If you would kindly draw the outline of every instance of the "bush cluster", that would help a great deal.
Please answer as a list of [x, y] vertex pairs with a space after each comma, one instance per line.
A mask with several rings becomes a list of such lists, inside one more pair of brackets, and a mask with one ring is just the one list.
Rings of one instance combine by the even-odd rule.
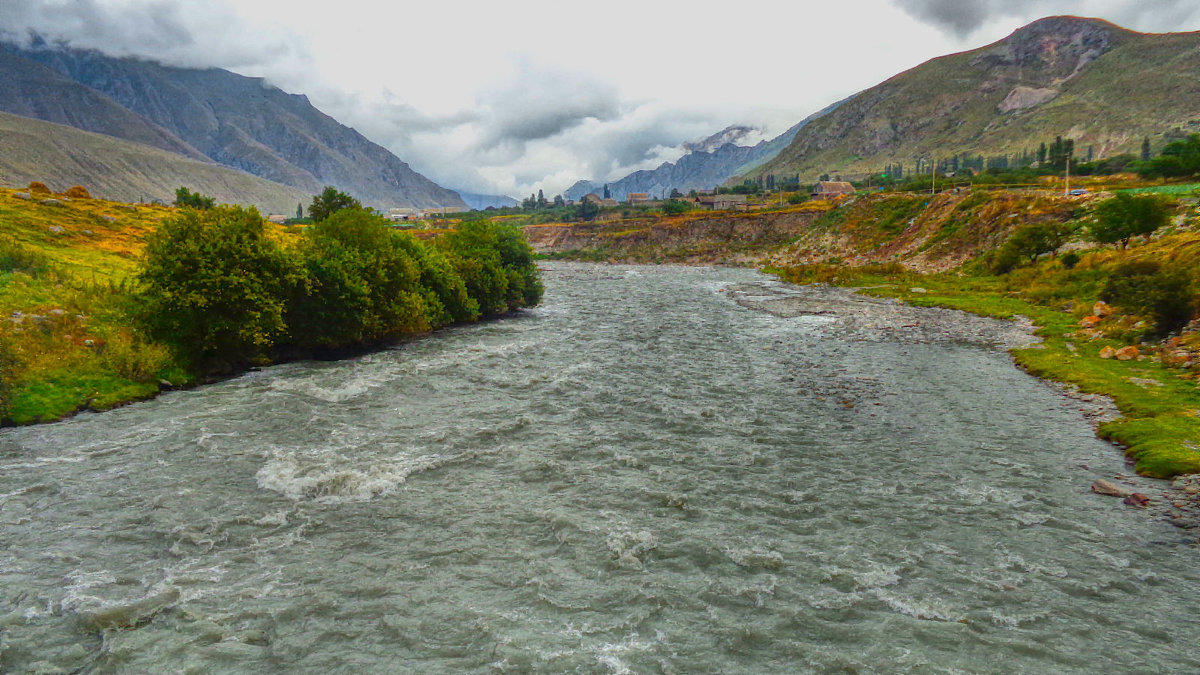
[[1163, 264], [1154, 260], [1130, 260], [1116, 267], [1109, 275], [1100, 293], [1100, 298], [1131, 313], [1147, 317], [1154, 323], [1154, 333], [1160, 337], [1183, 328], [1194, 316], [1197, 305], [1197, 293], [1192, 273], [1188, 268], [1178, 264]]
[[149, 238], [140, 277], [141, 319], [151, 335], [172, 346], [200, 373], [225, 372], [250, 363], [264, 362], [279, 352], [344, 347], [377, 341], [537, 305], [543, 290], [529, 247], [519, 230], [483, 222], [469, 223], [428, 243], [391, 228], [383, 218], [357, 207], [338, 210], [305, 231], [299, 246], [287, 247], [272, 237], [260, 214], [252, 208], [221, 206], [202, 211], [186, 210], [169, 219]]

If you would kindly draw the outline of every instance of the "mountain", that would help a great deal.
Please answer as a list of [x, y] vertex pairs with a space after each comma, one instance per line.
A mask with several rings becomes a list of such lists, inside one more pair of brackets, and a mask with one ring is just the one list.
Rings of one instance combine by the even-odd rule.
[[[666, 162], [655, 169], [638, 171], [618, 180], [608, 183], [612, 196], [619, 201], [626, 199], [628, 193], [646, 193], [656, 197], [666, 197], [674, 190], [684, 193], [694, 190], [715, 188], [734, 176], [747, 172], [771, 159], [787, 146], [802, 128], [840, 106], [838, 102], [812, 115], [771, 140], [760, 142], [752, 146], [743, 146], [736, 143], [757, 130], [746, 126], [731, 126], [703, 140], [681, 146], [687, 153], [674, 163]], [[564, 194], [565, 198], [577, 200], [589, 193], [602, 194], [604, 183], [584, 180], [573, 184]]]
[[1000, 155], [1032, 150], [1058, 135], [1074, 139], [1077, 156], [1091, 149], [1097, 158], [1136, 151], [1146, 135], [1163, 143], [1162, 136], [1200, 130], [1200, 33], [1142, 34], [1096, 19], [1061, 16], [1038, 20], [998, 42], [978, 49], [933, 59], [854, 96], [834, 111], [804, 127], [778, 156], [747, 173], [751, 176], [801, 174], [809, 178], [821, 173], [878, 171], [888, 164], [914, 165], [918, 158], [948, 158], [962, 153]]
[[[0, 108], [6, 111], [104, 133], [194, 157], [199, 156], [312, 194], [331, 184], [372, 206], [466, 207], [457, 194], [430, 181], [383, 148], [313, 107], [305, 96], [288, 94], [258, 78], [245, 77], [225, 70], [180, 68], [132, 58], [113, 58], [94, 51], [42, 46], [27, 48], [0, 43], [4, 81], [18, 84], [0, 96]], [[80, 110], [90, 100], [99, 104]], [[71, 81], [82, 88], [65, 86]]]
[[511, 197], [500, 195], [494, 195], [471, 193], [459, 190], [457, 192], [469, 209], [476, 210], [483, 210], [490, 207], [499, 208], [517, 206], [519, 201]]
[[72, 127], [0, 112], [0, 184], [21, 188], [34, 180], [46, 183], [53, 190], [62, 192], [74, 185], [84, 185], [94, 197], [126, 202], [173, 201], [175, 189], [183, 185], [216, 198], [218, 202], [254, 205], [265, 213], [294, 214], [297, 205], [311, 201], [311, 194], [209, 161], [197, 160], [158, 148]]

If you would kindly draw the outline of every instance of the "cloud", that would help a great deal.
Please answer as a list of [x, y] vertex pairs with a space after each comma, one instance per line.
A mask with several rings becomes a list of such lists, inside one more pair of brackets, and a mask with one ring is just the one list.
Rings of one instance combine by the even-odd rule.
[[938, 27], [960, 38], [964, 38], [994, 21], [1008, 19], [1019, 19], [1021, 23], [1045, 16], [1064, 14], [1103, 17], [1124, 27], [1142, 31], [1161, 32], [1179, 30], [1180, 26], [1193, 25], [1200, 19], [1200, 8], [1194, 0], [1156, 0], [1152, 2], [1134, 2], [1124, 0], [894, 0], [897, 6], [915, 18]]
[[259, 70], [268, 75], [273, 67], [285, 64], [289, 72], [299, 71], [307, 57], [300, 40], [288, 30], [278, 26], [254, 27], [247, 24], [225, 3], [201, 0], [0, 0], [0, 15], [4, 16], [0, 38], [26, 46], [38, 39], [85, 49], [94, 49], [113, 56], [135, 56], [181, 67], [218, 67], [240, 70]]

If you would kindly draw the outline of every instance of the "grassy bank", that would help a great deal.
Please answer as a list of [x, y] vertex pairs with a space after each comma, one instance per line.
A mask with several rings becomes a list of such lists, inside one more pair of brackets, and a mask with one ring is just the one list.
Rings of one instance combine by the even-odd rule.
[[7, 425], [54, 421], [82, 410], [103, 410], [156, 395], [160, 390], [188, 385], [278, 360], [350, 352], [447, 325], [494, 316], [537, 303], [542, 291], [528, 246], [515, 228], [477, 224], [458, 227], [424, 240], [394, 230], [378, 216], [359, 209], [343, 210], [306, 230], [267, 223], [255, 210], [223, 207], [200, 211], [92, 200], [81, 189], [61, 195], [35, 190], [0, 190], [0, 423]]

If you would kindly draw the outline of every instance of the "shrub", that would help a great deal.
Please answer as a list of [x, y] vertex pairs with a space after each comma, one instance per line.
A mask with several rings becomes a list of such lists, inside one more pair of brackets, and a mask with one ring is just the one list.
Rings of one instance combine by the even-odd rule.
[[53, 193], [43, 182], [37, 181], [29, 182], [28, 191], [34, 195], [48, 195]]
[[203, 195], [197, 192], [192, 192], [187, 188], [182, 186], [176, 190], [173, 204], [178, 207], [185, 207], [200, 210], [206, 210], [215, 207], [215, 198]]
[[0, 421], [7, 418], [11, 409], [11, 397], [15, 382], [16, 359], [8, 340], [0, 340]]
[[662, 209], [663, 214], [669, 216], [676, 215], [680, 215], [688, 211], [692, 208], [687, 202], [675, 199], [670, 199], [663, 204]]
[[49, 259], [44, 255], [30, 249], [9, 237], [0, 237], [0, 272], [21, 272], [34, 276], [38, 276], [48, 271], [49, 267]]
[[1073, 251], [1069, 251], [1060, 257], [1059, 260], [1065, 269], [1073, 269], [1080, 261], [1080, 255]]
[[141, 318], [153, 338], [162, 340], [180, 352], [200, 372], [222, 372], [248, 362], [262, 361], [267, 350], [286, 334], [283, 318], [286, 291], [298, 281], [299, 266], [278, 244], [267, 236], [264, 221], [256, 209], [233, 206], [223, 206], [203, 211], [186, 210], [166, 220], [147, 240], [140, 280]]
[[100, 355], [105, 366], [119, 376], [137, 382], [148, 382], [157, 378], [158, 374], [170, 366], [172, 361], [169, 349], [162, 344], [141, 340], [124, 331], [111, 335], [103, 345]]
[[1192, 319], [1195, 313], [1197, 296], [1191, 275], [1187, 269], [1179, 265], [1167, 266], [1152, 260], [1136, 260], [1123, 263], [1111, 272], [1100, 293], [1100, 299], [1120, 307], [1132, 313], [1145, 316], [1153, 321], [1155, 333], [1161, 336], [1180, 329]]
[[68, 189], [64, 194], [67, 197], [74, 199], [91, 199], [91, 195], [87, 189], [79, 185], [75, 185]]
[[456, 230], [439, 238], [436, 243], [447, 255], [465, 284], [468, 294], [478, 303], [480, 312], [485, 315], [496, 315], [514, 309], [536, 305], [540, 300], [543, 290], [530, 247], [519, 230], [510, 226], [502, 226], [480, 221], [461, 223]]
[[421, 246], [412, 236], [394, 232], [382, 218], [360, 209], [344, 209], [336, 212], [307, 230], [302, 252], [306, 281], [293, 298], [286, 317], [298, 345], [336, 347], [429, 329], [439, 324], [444, 309], [435, 293], [431, 298], [439, 304], [432, 309], [425, 300], [429, 295], [421, 283], [421, 265], [413, 253]]

